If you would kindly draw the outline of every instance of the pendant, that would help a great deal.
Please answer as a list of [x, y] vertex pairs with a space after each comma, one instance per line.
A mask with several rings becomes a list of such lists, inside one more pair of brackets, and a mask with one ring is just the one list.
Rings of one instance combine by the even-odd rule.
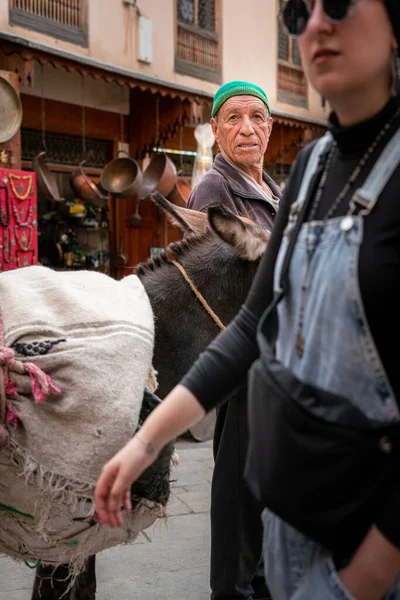
[[298, 357], [300, 358], [302, 357], [304, 353], [305, 343], [304, 337], [302, 332], [299, 328], [296, 338], [296, 352]]
[[[34, 227], [30, 226], [19, 228], [15, 224], [14, 229], [15, 239], [20, 249], [24, 252], [29, 251], [31, 247], [33, 235], [33, 228]], [[19, 235], [19, 229], [23, 230]], [[28, 235], [27, 232], [27, 228], [28, 230]]]
[[353, 217], [352, 217], [348, 215], [344, 217], [340, 224], [341, 230], [346, 233], [350, 231], [353, 227], [354, 223]]

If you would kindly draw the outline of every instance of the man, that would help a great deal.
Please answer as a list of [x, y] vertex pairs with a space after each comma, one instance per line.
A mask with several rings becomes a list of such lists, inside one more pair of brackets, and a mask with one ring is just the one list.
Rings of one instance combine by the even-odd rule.
[[[261, 509], [245, 484], [243, 476], [248, 442], [246, 389], [241, 389], [218, 409], [214, 437], [214, 456], [215, 462], [211, 494], [211, 557], [210, 582], [213, 600], [246, 600], [270, 598], [262, 573], [261, 557], [262, 553], [262, 536]], [[232, 81], [222, 86], [215, 94], [212, 110], [211, 126], [220, 151], [211, 168], [193, 189], [187, 203], [187, 208], [206, 212], [208, 205], [219, 202], [235, 213], [245, 215], [270, 228], [279, 205], [280, 189], [263, 169], [263, 162], [272, 128], [272, 121], [267, 94], [259, 87], [246, 81]]]
[[280, 196], [280, 189], [263, 169], [263, 161], [272, 129], [272, 119], [267, 96], [263, 90], [254, 84], [242, 81], [233, 81], [222, 86], [215, 94], [212, 110], [211, 126], [220, 151], [216, 157], [212, 167], [193, 189], [188, 200], [187, 207], [196, 210], [206, 210], [208, 205], [216, 201], [221, 203], [235, 213], [247, 215], [268, 227], [272, 226], [274, 216], [278, 207]]

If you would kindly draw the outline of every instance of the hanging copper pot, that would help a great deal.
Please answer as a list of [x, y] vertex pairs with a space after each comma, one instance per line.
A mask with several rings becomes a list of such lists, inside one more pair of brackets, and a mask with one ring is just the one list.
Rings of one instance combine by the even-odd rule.
[[[140, 168], [136, 161], [130, 157], [125, 151], [119, 151], [117, 158], [108, 163], [103, 169], [100, 178], [101, 186], [115, 197], [120, 198], [128, 198], [136, 196], [142, 185], [142, 173]], [[127, 155], [122, 158], [118, 155], [122, 153]]]
[[37, 183], [40, 190], [49, 200], [59, 202], [65, 199], [60, 197], [60, 196], [55, 176], [48, 167], [44, 159], [47, 152], [43, 151], [34, 158], [32, 162], [32, 167], [37, 176]]
[[80, 164], [77, 169], [74, 170], [70, 177], [70, 185], [76, 197], [85, 202], [98, 203], [106, 199], [97, 186], [84, 172], [82, 166], [87, 161], [83, 160]]
[[168, 200], [174, 204], [178, 206], [185, 207], [189, 197], [192, 189], [190, 184], [187, 181], [187, 180], [181, 177], [177, 177], [177, 179], [174, 188], [168, 196]]
[[170, 158], [164, 153], [156, 153], [153, 156], [148, 166], [143, 174], [143, 188], [145, 191], [145, 197], [146, 197], [157, 189], [163, 196], [168, 196], [174, 188], [177, 176], [176, 167]]

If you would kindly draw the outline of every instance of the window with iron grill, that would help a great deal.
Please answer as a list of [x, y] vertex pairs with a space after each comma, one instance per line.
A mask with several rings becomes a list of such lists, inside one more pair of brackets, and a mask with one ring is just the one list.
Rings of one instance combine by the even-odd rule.
[[289, 37], [281, 23], [279, 23], [278, 28], [278, 53], [279, 59], [285, 61], [289, 61]]
[[[76, 166], [84, 159], [87, 167], [103, 168], [106, 163], [112, 158], [113, 152], [113, 142], [106, 140], [100, 140], [92, 138], [85, 138], [85, 150], [83, 150], [82, 143], [82, 138], [78, 136], [46, 132], [46, 161], [50, 163], [61, 165], [71, 165]], [[23, 161], [32, 161], [34, 157], [43, 151], [42, 131], [23, 128], [21, 130], [21, 152]]]
[[9, 0], [9, 20], [11, 25], [18, 25], [28, 29], [35, 30], [50, 36], [84, 46], [88, 46], [87, 4], [89, 0]]
[[177, 0], [178, 8], [178, 21], [190, 25], [194, 25], [201, 29], [212, 32], [215, 30], [215, 0]]
[[194, 0], [178, 0], [178, 17], [179, 21], [189, 24], [194, 24], [195, 20], [195, 4]]
[[221, 79], [220, 57], [216, 27], [216, 0], [177, 0], [177, 41], [175, 63], [175, 71], [184, 74], [219, 83]]
[[302, 66], [300, 53], [299, 50], [298, 43], [296, 39], [292, 39], [292, 63], [297, 66], [301, 67]]
[[[279, 60], [284, 61], [288, 63], [296, 66], [301, 67], [301, 59], [296, 38], [289, 36], [286, 30], [279, 19], [278, 21], [278, 56]], [[282, 6], [282, 0], [280, 0], [280, 6]]]
[[215, 31], [215, 0], [199, 0], [198, 9], [198, 23], [200, 28], [210, 31]]
[[[278, 20], [278, 100], [287, 103], [305, 107], [307, 104], [307, 85], [305, 76], [302, 67], [301, 58], [297, 41], [294, 37], [290, 37], [283, 26]], [[279, 6], [282, 7], [282, 0], [280, 0]]]

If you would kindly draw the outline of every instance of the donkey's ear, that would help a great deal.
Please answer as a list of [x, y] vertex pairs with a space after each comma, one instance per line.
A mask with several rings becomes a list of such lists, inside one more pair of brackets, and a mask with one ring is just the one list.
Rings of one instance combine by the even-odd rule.
[[253, 261], [257, 260], [262, 255], [266, 248], [270, 235], [270, 230], [246, 218], [238, 216], [234, 214], [221, 205], [215, 204], [208, 207], [208, 219], [211, 227], [216, 234], [225, 242], [231, 246], [240, 257], [246, 260]]
[[190, 233], [199, 233], [205, 230], [208, 225], [208, 219], [206, 214], [196, 211], [178, 206], [168, 201], [163, 195], [156, 191], [150, 195], [150, 197], [160, 209], [164, 212], [171, 223], [180, 228], [185, 232]]

